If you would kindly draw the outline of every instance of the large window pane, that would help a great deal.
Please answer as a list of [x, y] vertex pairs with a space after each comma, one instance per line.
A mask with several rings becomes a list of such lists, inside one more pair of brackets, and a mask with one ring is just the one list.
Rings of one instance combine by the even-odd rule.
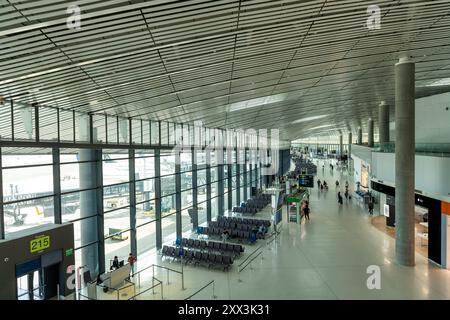
[[52, 166], [42, 166], [40, 167], [29, 167], [14, 169], [3, 169], [3, 198], [5, 202], [34, 197], [44, 196], [53, 194], [53, 170]]
[[105, 239], [105, 269], [109, 270], [115, 255], [118, 257], [119, 261], [124, 260], [125, 264], [127, 262], [128, 256], [131, 251], [130, 244], [130, 232], [121, 232], [118, 236], [107, 239]]
[[138, 262], [142, 255], [147, 253], [151, 250], [155, 249], [156, 245], [156, 226], [155, 221], [144, 225], [136, 229], [137, 243]]
[[74, 222], [74, 233], [75, 249], [80, 247], [93, 242], [98, 241], [97, 220], [97, 216], [84, 219]]
[[[129, 159], [125, 159], [121, 160], [114, 159], [110, 160], [103, 160], [103, 184], [106, 185], [119, 183], [129, 181]], [[127, 155], [122, 155], [122, 157], [127, 157]]]
[[129, 205], [129, 183], [125, 183], [119, 185], [107, 186], [103, 188], [104, 198], [104, 212], [127, 206]]
[[176, 195], [175, 194], [161, 198], [161, 208], [162, 216], [166, 216], [176, 211], [175, 203]]
[[43, 198], [23, 201], [4, 205], [5, 233], [10, 233], [41, 225], [54, 223], [54, 206], [53, 197]]
[[[94, 188], [93, 190], [89, 190], [61, 195], [61, 199], [62, 219], [63, 222], [72, 221], [78, 219], [82, 217], [92, 216], [97, 214], [96, 200], [97, 192]], [[81, 213], [80, 208], [80, 202], [81, 198], [85, 199], [89, 199], [93, 206], [91, 211], [85, 211]]]
[[169, 243], [169, 244], [173, 243], [176, 239], [176, 216], [177, 215], [173, 214], [171, 215], [166, 217], [162, 219], [162, 242], [166, 244]]
[[105, 237], [111, 236], [117, 233], [130, 228], [130, 207], [112, 211], [114, 212], [105, 213], [104, 218], [104, 231]]

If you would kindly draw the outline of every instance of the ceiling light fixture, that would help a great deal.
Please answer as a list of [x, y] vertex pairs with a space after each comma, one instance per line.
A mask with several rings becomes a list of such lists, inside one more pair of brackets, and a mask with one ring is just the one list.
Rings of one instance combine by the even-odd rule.
[[249, 100], [232, 103], [229, 110], [230, 112], [242, 110], [251, 108], [265, 105], [273, 103], [280, 102], [285, 100], [285, 94], [276, 94], [278, 95], [274, 95], [257, 98], [251, 99]]
[[432, 83], [425, 85], [429, 87], [438, 86], [443, 86], [450, 85], [450, 78], [444, 78], [439, 80], [433, 81]]
[[299, 119], [292, 122], [292, 124], [294, 124], [310, 121], [321, 119], [329, 116], [328, 114], [326, 115], [312, 116], [310, 117]]

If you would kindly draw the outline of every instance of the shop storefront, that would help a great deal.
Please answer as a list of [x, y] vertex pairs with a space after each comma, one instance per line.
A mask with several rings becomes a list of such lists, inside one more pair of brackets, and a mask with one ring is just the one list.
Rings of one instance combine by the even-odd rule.
[[[449, 215], [450, 209], [447, 208], [448, 203], [417, 193], [415, 195], [415, 218], [416, 250], [429, 259], [445, 268], [450, 268], [449, 262], [450, 250], [450, 242]], [[380, 216], [375, 218], [378, 225], [382, 220], [386, 227], [386, 232], [390, 235], [395, 237], [395, 188], [372, 180], [371, 185], [372, 190], [378, 192], [380, 196]]]

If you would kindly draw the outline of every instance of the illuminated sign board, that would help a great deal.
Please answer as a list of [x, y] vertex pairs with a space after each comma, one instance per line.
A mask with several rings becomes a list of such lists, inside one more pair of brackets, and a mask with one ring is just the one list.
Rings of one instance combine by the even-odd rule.
[[32, 253], [36, 252], [41, 251], [50, 247], [50, 236], [40, 236], [30, 241], [30, 252]]
[[312, 175], [299, 175], [299, 186], [303, 187], [307, 187], [312, 188], [314, 187], [314, 176]]

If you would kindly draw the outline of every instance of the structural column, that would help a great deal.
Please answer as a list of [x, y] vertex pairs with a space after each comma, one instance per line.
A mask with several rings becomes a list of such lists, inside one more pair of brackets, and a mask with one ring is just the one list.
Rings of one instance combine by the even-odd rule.
[[351, 153], [352, 137], [352, 132], [349, 132], [348, 137], [348, 160], [349, 162], [351, 157]]
[[156, 149], [154, 152], [155, 156], [154, 158], [155, 170], [155, 219], [156, 219], [155, 223], [156, 243], [156, 248], [161, 250], [162, 246], [162, 229], [161, 206], [162, 202], [161, 197], [161, 178], [160, 155], [160, 150]]
[[373, 120], [370, 118], [368, 122], [368, 147], [373, 147], [374, 145], [374, 135]]
[[341, 159], [342, 157], [344, 152], [343, 151], [343, 136], [341, 133], [339, 136], [339, 153]]
[[387, 143], [389, 143], [390, 138], [389, 135], [389, 105], [387, 105], [385, 101], [382, 101], [379, 106], [379, 141], [381, 149], [383, 150]]
[[135, 149], [129, 149], [129, 186], [130, 220], [130, 251], [136, 258], [137, 254], [137, 250], [136, 219], [136, 186], [135, 171], [136, 173], [135, 166]]
[[[89, 191], [80, 192], [80, 218], [84, 220], [80, 220], [80, 241], [82, 245], [98, 241], [101, 245], [103, 242], [103, 231], [101, 235], [98, 233], [99, 229], [93, 220], [88, 217], [94, 217], [98, 214], [97, 224], [103, 223], [103, 212], [99, 212], [98, 208], [99, 200], [99, 195], [96, 189], [102, 184], [102, 180], [98, 181], [100, 175], [98, 169], [102, 166], [101, 159], [97, 159], [96, 150], [92, 149], [80, 149], [79, 154], [79, 180], [81, 190], [89, 189]], [[100, 266], [101, 260], [105, 260], [99, 257], [99, 253], [104, 250], [104, 246], [100, 245], [98, 250], [81, 250], [81, 265], [86, 265], [93, 274], [101, 273]]]
[[362, 128], [360, 127], [358, 127], [358, 131], [357, 142], [358, 145], [362, 145]]
[[176, 192], [175, 196], [176, 218], [176, 236], [177, 240], [182, 238], [182, 222], [181, 209], [182, 205], [181, 200], [181, 164], [180, 153], [178, 150], [175, 154], [175, 188]]
[[3, 197], [3, 179], [2, 162], [2, 158], [1, 147], [0, 150], [0, 240], [3, 240], [5, 237], [5, 227], [4, 223], [5, 221], [4, 216]]
[[212, 193], [211, 184], [211, 152], [208, 148], [205, 152], [206, 156], [206, 191], [207, 199], [206, 204], [207, 210], [206, 209], [207, 222], [211, 221], [212, 215], [212, 204], [211, 197]]
[[193, 147], [195, 148], [192, 148], [192, 185], [193, 207], [193, 216], [192, 218], [193, 230], [197, 230], [199, 220], [198, 217], [198, 199], [197, 178], [197, 148]]
[[415, 204], [415, 186], [414, 182], [415, 150], [415, 63], [407, 58], [401, 58], [399, 62], [395, 65], [395, 117], [396, 131], [395, 164], [395, 189], [396, 224], [395, 228], [396, 232], [396, 262], [402, 265], [411, 266], [415, 265], [415, 239], [414, 228], [415, 212], [414, 208]]

